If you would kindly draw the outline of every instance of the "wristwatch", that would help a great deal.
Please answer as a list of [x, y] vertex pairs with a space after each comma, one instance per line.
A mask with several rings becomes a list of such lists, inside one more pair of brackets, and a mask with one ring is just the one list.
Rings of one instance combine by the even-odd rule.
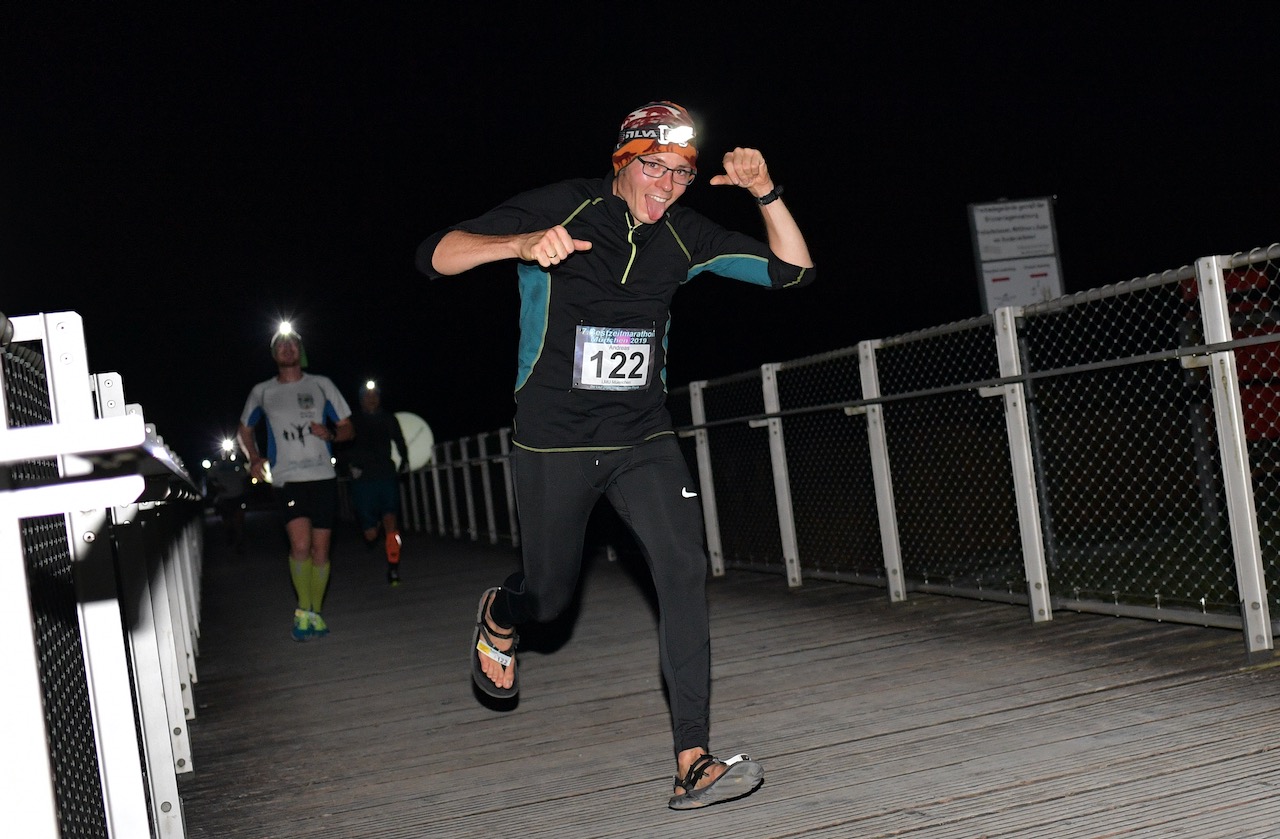
[[757, 203], [762, 206], [769, 204], [776, 200], [783, 194], [784, 188], [779, 185], [775, 185], [775, 187], [769, 192], [761, 196], [756, 199]]

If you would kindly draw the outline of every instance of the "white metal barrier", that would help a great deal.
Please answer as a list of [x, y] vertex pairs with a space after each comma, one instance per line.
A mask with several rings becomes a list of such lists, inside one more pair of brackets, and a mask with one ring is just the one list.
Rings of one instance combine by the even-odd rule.
[[15, 835], [40, 839], [71, 835], [185, 837], [177, 775], [193, 768], [186, 722], [193, 716], [202, 535], [197, 488], [136, 405], [125, 404], [120, 374], [89, 375], [82, 320], [74, 311], [1, 319], [0, 412], [0, 672], [8, 734], [0, 760], [0, 805]]

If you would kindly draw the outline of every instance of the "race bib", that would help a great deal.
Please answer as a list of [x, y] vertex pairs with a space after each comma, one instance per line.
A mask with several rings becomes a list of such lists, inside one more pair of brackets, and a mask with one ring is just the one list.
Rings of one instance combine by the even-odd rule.
[[645, 389], [650, 383], [655, 352], [656, 331], [652, 329], [627, 329], [578, 325], [576, 334], [573, 379], [573, 388], [581, 389], [621, 391]]

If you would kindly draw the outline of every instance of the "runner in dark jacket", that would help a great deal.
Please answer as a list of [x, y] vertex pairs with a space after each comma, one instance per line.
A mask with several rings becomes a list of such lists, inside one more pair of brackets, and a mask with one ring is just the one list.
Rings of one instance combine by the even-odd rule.
[[[387, 579], [392, 586], [400, 584], [400, 563], [403, 540], [398, 527], [400, 504], [399, 474], [409, 472], [409, 452], [402, 430], [395, 414], [382, 409], [381, 390], [375, 381], [367, 381], [360, 394], [361, 410], [351, 415], [355, 438], [338, 452], [351, 477], [350, 488], [352, 507], [367, 547], [376, 547], [380, 530], [387, 563]], [[399, 466], [392, 458], [393, 444], [399, 456]]]
[[483, 594], [478, 611], [472, 674], [481, 690], [504, 699], [518, 691], [515, 655], [517, 625], [554, 620], [568, 605], [578, 583], [586, 524], [599, 496], [606, 496], [637, 538], [652, 573], [660, 608], [660, 659], [669, 694], [678, 769], [671, 808], [691, 809], [743, 796], [763, 782], [762, 766], [742, 755], [722, 761], [709, 754], [710, 643], [705, 585], [708, 561], [701, 503], [666, 410], [666, 355], [672, 297], [682, 284], [708, 272], [773, 289], [801, 286], [814, 280], [815, 270], [804, 239], [757, 149], [737, 148], [723, 156], [724, 171], [708, 182], [744, 188], [760, 207], [767, 243], [726, 229], [676, 202], [698, 174], [693, 121], [684, 109], [670, 102], [652, 102], [626, 116], [613, 153], [613, 178], [569, 180], [520, 194], [485, 214], [432, 235], [418, 247], [417, 268], [431, 278], [454, 275], [490, 262], [517, 259], [521, 306], [512, 462], [524, 569]]

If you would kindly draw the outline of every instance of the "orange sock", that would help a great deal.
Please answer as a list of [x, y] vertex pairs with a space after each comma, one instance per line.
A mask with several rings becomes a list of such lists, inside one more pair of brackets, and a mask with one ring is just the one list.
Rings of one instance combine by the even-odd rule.
[[387, 558], [389, 563], [394, 565], [399, 563], [400, 557], [401, 538], [399, 532], [394, 530], [387, 533], [385, 543]]

